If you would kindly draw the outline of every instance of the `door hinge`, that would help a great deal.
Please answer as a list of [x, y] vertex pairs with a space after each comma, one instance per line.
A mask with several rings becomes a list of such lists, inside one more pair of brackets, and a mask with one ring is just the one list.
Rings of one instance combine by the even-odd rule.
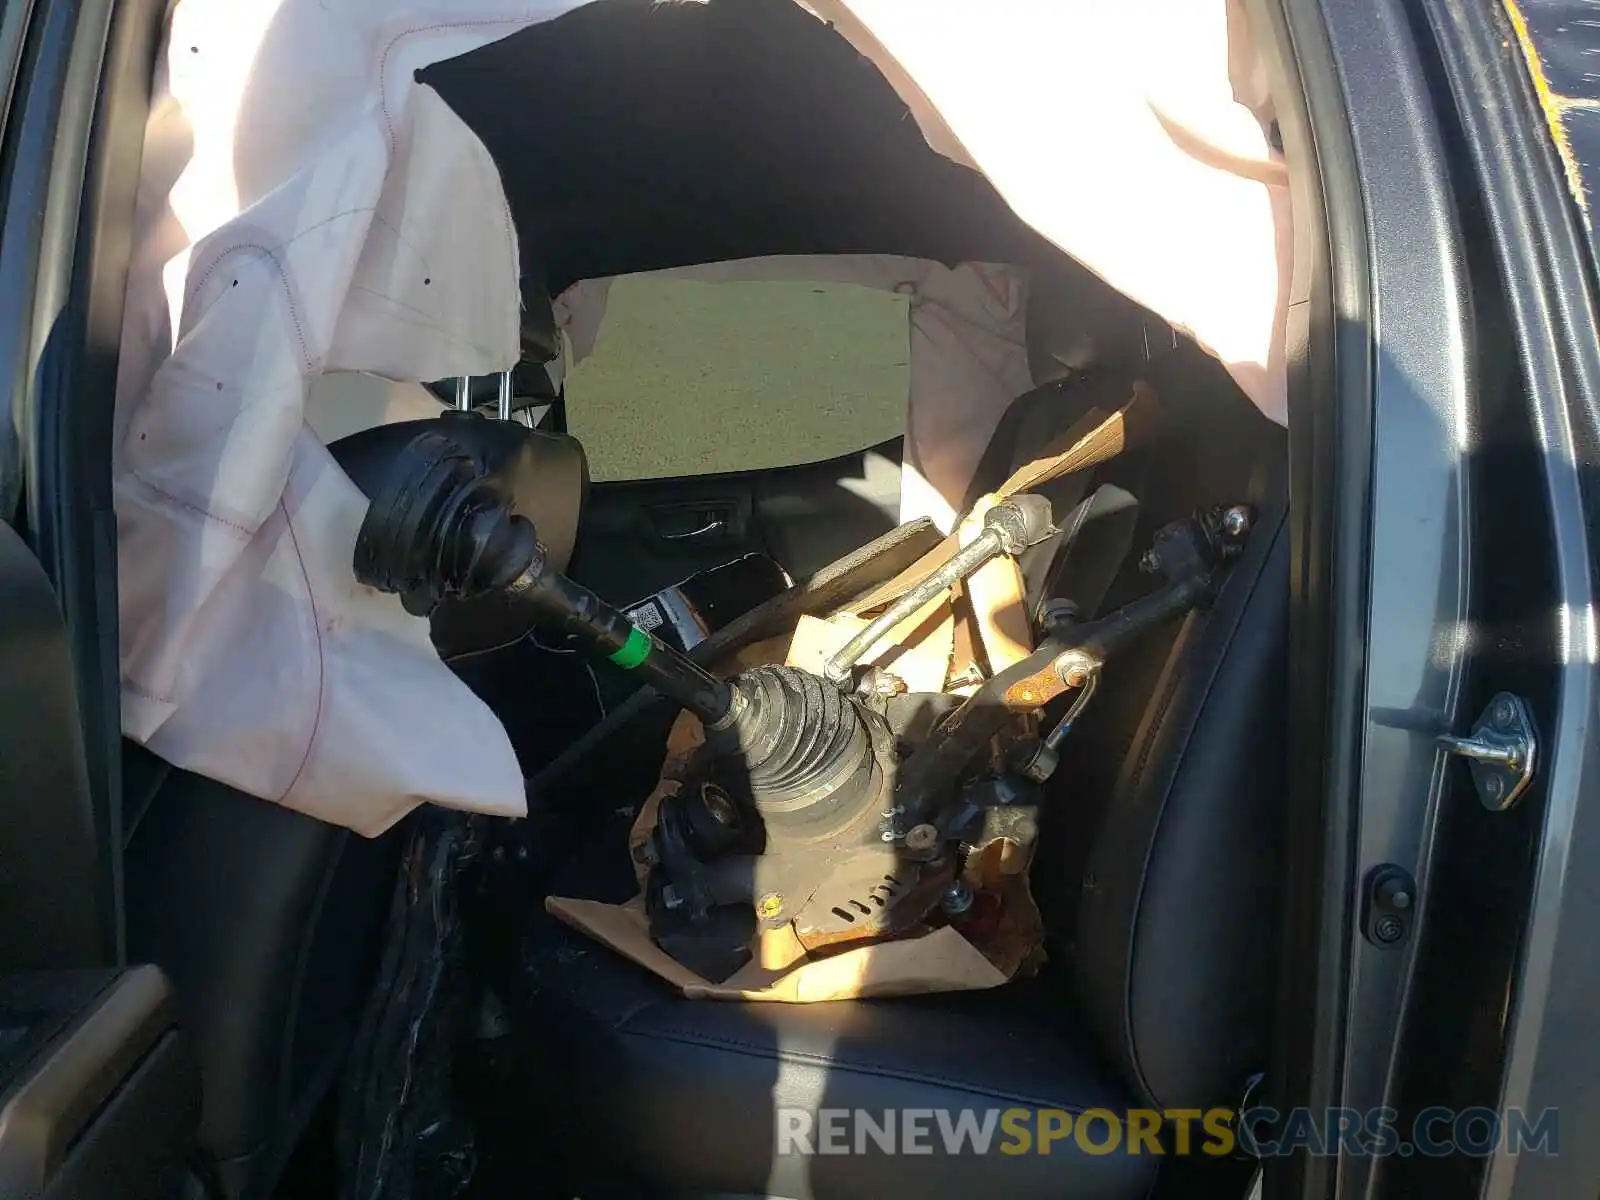
[[1511, 807], [1526, 789], [1533, 776], [1536, 762], [1537, 740], [1532, 718], [1525, 700], [1511, 693], [1503, 692], [1493, 698], [1467, 737], [1441, 735], [1436, 742], [1447, 753], [1465, 758], [1480, 801], [1490, 811], [1503, 811]]

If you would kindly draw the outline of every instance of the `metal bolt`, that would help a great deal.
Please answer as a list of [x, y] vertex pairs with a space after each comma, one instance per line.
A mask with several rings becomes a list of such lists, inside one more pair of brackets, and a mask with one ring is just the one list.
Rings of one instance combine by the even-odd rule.
[[1377, 900], [1394, 909], [1403, 911], [1409, 909], [1413, 902], [1413, 897], [1401, 878], [1396, 877], [1384, 881], [1378, 890]]
[[764, 920], [769, 920], [778, 916], [782, 911], [784, 902], [781, 894], [776, 892], [768, 892], [760, 897], [757, 902], [756, 908], [757, 916]]
[[964, 880], [957, 880], [948, 887], [941, 898], [941, 907], [948, 916], [960, 916], [972, 907], [974, 896], [972, 889]]
[[707, 782], [701, 789], [701, 800], [703, 808], [712, 819], [722, 826], [731, 826], [737, 823], [737, 812], [734, 802], [729, 794], [716, 784]]
[[1099, 664], [1094, 658], [1080, 650], [1073, 649], [1065, 652], [1055, 660], [1054, 665], [1059, 678], [1066, 686], [1074, 688], [1082, 687], [1098, 670]]
[[1250, 529], [1252, 520], [1251, 513], [1248, 507], [1243, 505], [1234, 505], [1225, 510], [1222, 516], [1221, 526], [1224, 533], [1231, 538], [1239, 538], [1245, 535]]
[[1503, 777], [1496, 773], [1486, 774], [1482, 781], [1485, 792], [1491, 800], [1499, 801], [1503, 796], [1505, 791], [1505, 783]]
[[1139, 570], [1146, 574], [1157, 574], [1161, 568], [1161, 559], [1156, 549], [1152, 548], [1144, 552], [1139, 561]]
[[905, 835], [904, 843], [907, 850], [916, 853], [926, 853], [936, 849], [941, 839], [937, 828], [933, 824], [923, 823], [912, 827]]
[[1379, 917], [1373, 922], [1372, 931], [1374, 939], [1382, 944], [1388, 945], [1397, 942], [1404, 936], [1405, 926], [1401, 918], [1390, 913]]
[[896, 833], [892, 830], [884, 830], [880, 835], [880, 840], [885, 843], [891, 843], [896, 841]]
[[859, 690], [870, 696], [891, 697], [906, 694], [909, 687], [904, 679], [892, 673], [874, 668], [866, 673], [863, 679], [863, 685]]
[[1492, 718], [1495, 725], [1502, 727], [1508, 727], [1513, 723], [1515, 715], [1514, 706], [1508, 698], [1502, 698], [1493, 705]]
[[972, 685], [980, 685], [987, 680], [982, 668], [975, 663], [969, 663], [958, 672], [951, 675], [946, 686], [951, 689]]
[[1080, 607], [1069, 599], [1059, 598], [1047, 601], [1043, 606], [1040, 613], [1043, 625], [1051, 625], [1070, 622], [1081, 619], [1082, 613]]

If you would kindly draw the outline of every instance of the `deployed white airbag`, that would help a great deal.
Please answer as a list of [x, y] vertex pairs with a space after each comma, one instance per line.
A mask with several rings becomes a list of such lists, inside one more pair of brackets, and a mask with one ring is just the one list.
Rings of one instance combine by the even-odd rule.
[[[308, 387], [320, 373], [344, 369], [413, 381], [500, 371], [518, 358], [517, 242], [495, 167], [479, 141], [413, 72], [578, 6], [579, 0], [459, 4], [442, 0], [180, 0], [161, 59], [147, 136], [118, 387], [117, 495], [124, 731], [176, 765], [373, 836], [421, 801], [508, 815], [523, 811], [522, 777], [503, 728], [434, 655], [424, 623], [353, 580], [350, 553], [366, 503], [304, 421]], [[1280, 253], [1287, 245], [1287, 197], [1258, 122], [1232, 99], [1227, 15], [1222, 4], [1076, 0], [807, 0], [884, 67], [938, 148], [978, 166], [1025, 219], [1099, 273], [1215, 350], [1267, 414], [1283, 418]], [[944, 495], [999, 416], [986, 401], [973, 421], [956, 409], [909, 417], [916, 461]], [[1001, 363], [1012, 396], [1027, 385]]]
[[349, 564], [365, 501], [303, 420], [308, 383], [322, 371], [365, 370], [412, 381], [505, 369], [518, 355], [517, 244], [494, 165], [480, 143], [413, 72], [575, 6], [572, 0], [459, 7], [439, 1], [184, 0], [174, 11], [149, 125], [119, 382], [118, 506], [124, 731], [175, 764], [371, 836], [423, 801], [510, 815], [524, 811], [521, 773], [500, 723], [434, 655], [426, 622], [406, 615], [396, 600], [357, 585]]

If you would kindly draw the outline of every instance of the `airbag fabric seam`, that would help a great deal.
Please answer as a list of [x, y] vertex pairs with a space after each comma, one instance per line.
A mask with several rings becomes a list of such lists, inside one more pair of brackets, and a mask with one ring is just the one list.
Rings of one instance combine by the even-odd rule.
[[278, 799], [278, 803], [286, 805], [312, 758], [321, 729], [326, 703], [327, 675], [327, 659], [320, 617], [310, 575], [286, 505], [280, 498], [279, 505], [305, 586], [313, 630], [317, 645], [318, 680], [316, 704], [303, 758], [289, 784]]

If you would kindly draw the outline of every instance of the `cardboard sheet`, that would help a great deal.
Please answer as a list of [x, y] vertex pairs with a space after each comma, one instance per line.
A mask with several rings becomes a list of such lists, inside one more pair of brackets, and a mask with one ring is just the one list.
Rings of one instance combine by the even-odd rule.
[[[902, 678], [911, 692], [938, 692], [944, 690], [950, 664], [953, 639], [953, 622], [948, 601], [941, 598], [929, 604], [868, 650], [860, 661], [862, 666], [877, 666]], [[821, 676], [823, 664], [840, 644], [869, 624], [865, 619], [849, 614], [842, 614], [827, 621], [802, 616], [786, 660], [789, 664]]]
[[[671, 957], [651, 940], [642, 898], [648, 869], [639, 853], [632, 854], [641, 894], [624, 906], [567, 897], [547, 897], [546, 911], [663, 978], [688, 998], [802, 1003], [980, 989], [998, 986], [1042, 959], [1043, 924], [1026, 882], [1031, 854], [1003, 842], [968, 864], [966, 876], [975, 887], [998, 892], [1005, 900], [975, 939], [953, 926], [924, 926], [910, 934], [833, 953], [808, 955], [789, 925], [762, 934], [748, 964], [720, 984], [708, 981]], [[868, 659], [905, 678], [912, 691], [942, 691], [949, 668], [955, 621], [947, 596], [929, 617], [904, 623], [869, 651]], [[660, 781], [641, 807], [630, 834], [631, 851], [650, 839], [662, 800], [677, 791], [705, 737], [697, 717], [681, 712], [670, 731]], [[802, 616], [783, 660], [819, 673], [823, 661], [865, 624], [860, 617], [840, 613], [827, 620]], [[777, 660], [784, 650], [777, 639], [749, 648], [720, 668], [725, 672]]]
[[956, 930], [949, 927], [931, 930], [922, 936], [873, 944], [774, 971], [755, 961], [719, 985], [708, 982], [666, 954], [650, 940], [646, 917], [640, 900], [622, 906], [551, 896], [545, 904], [549, 912], [663, 978], [688, 998], [801, 1003], [985, 989], [1005, 983], [1009, 979]]

